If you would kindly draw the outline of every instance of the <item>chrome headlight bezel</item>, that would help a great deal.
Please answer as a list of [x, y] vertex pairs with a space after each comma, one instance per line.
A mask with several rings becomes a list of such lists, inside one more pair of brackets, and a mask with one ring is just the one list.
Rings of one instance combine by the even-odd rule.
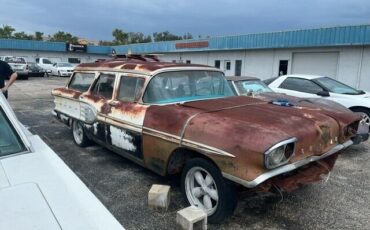
[[[293, 137], [288, 139], [287, 139], [280, 142], [274, 145], [267, 150], [264, 154], [264, 164], [267, 169], [271, 169], [287, 164], [292, 157], [294, 156], [297, 139], [297, 138]], [[279, 159], [278, 162], [274, 161], [274, 158]], [[280, 155], [275, 155], [278, 154]]]

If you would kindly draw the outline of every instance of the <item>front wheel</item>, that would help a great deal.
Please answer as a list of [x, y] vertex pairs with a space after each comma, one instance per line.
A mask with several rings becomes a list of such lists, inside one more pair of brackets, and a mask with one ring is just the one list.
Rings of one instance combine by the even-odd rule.
[[234, 213], [237, 201], [234, 186], [224, 179], [219, 169], [209, 161], [201, 158], [194, 158], [187, 162], [182, 173], [181, 183], [183, 195], [190, 204], [204, 210], [207, 213], [209, 222], [214, 223], [218, 223]]
[[86, 135], [85, 131], [80, 121], [74, 120], [72, 126], [72, 130], [74, 142], [77, 143], [75, 144], [81, 147], [85, 147], [89, 145], [90, 141]]

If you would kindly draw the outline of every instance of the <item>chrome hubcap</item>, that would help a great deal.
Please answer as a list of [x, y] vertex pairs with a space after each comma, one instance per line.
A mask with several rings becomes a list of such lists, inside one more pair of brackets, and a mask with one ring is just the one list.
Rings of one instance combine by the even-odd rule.
[[361, 122], [366, 124], [369, 125], [370, 125], [370, 119], [368, 115], [367, 114], [363, 114], [362, 117], [362, 118]]
[[208, 215], [212, 215], [217, 208], [219, 198], [218, 196], [218, 192], [216, 184], [211, 174], [202, 168], [198, 167], [194, 167], [189, 170], [186, 176], [185, 181], [185, 190], [187, 198], [190, 204], [197, 207], [202, 209], [207, 212]]
[[74, 122], [73, 125], [73, 135], [75, 140], [78, 144], [82, 143], [83, 137], [83, 130], [82, 125], [78, 122]]

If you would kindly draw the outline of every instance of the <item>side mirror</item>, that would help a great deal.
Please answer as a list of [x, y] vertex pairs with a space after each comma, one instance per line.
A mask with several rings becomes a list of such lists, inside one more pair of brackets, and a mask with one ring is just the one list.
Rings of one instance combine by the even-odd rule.
[[318, 96], [327, 97], [331, 96], [330, 95], [329, 92], [325, 91], [321, 91], [317, 93]]

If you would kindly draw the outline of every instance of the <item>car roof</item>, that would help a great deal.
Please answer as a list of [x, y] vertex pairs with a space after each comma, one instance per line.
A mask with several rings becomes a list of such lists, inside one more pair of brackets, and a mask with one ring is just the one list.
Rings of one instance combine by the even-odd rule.
[[306, 79], [310, 80], [324, 77], [325, 76], [315, 75], [299, 74], [291, 74], [287, 75], [284, 76], [288, 77], [292, 77]]
[[255, 77], [245, 76], [230, 76], [225, 78], [229, 81], [236, 81], [234, 82], [239, 81], [260, 81], [260, 79]]
[[147, 74], [149, 75], [156, 71], [164, 69], [168, 69], [181, 68], [181, 70], [196, 68], [205, 68], [209, 70], [220, 71], [219, 69], [205, 65], [196, 64], [192, 64], [176, 63], [159, 61], [158, 59], [144, 57], [142, 58], [133, 58], [130, 57], [126, 58], [114, 58], [106, 60], [93, 63], [87, 63], [79, 64], [74, 70], [108, 70], [136, 72]]

